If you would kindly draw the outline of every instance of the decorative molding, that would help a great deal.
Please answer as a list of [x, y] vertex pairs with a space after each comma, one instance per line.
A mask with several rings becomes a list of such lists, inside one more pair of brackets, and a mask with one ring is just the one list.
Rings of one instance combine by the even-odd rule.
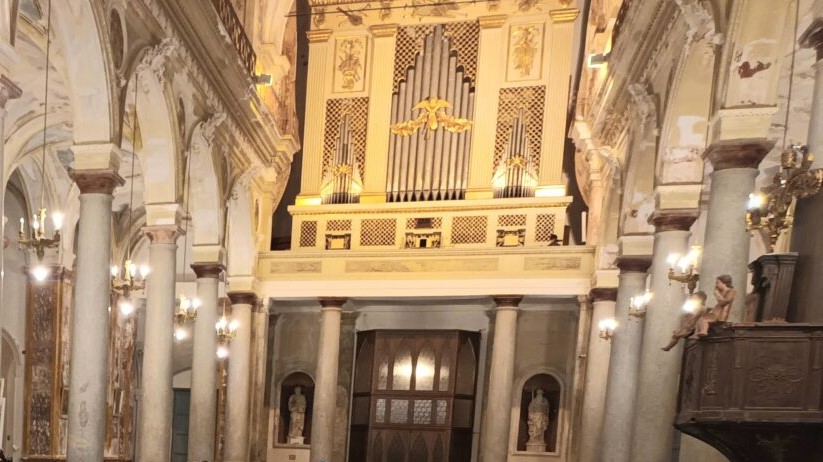
[[621, 274], [626, 273], [638, 272], [639, 273], [647, 273], [652, 263], [652, 255], [637, 256], [633, 255], [630, 256], [626, 255], [623, 256], [618, 256], [616, 260], [616, 266], [620, 269]]
[[177, 238], [185, 234], [182, 229], [175, 225], [157, 225], [153, 226], [145, 226], [143, 230], [149, 238], [152, 244], [175, 244]]
[[764, 140], [760, 141], [752, 140], [742, 140], [733, 142], [720, 142], [714, 143], [708, 147], [703, 157], [710, 161], [715, 171], [736, 168], [744, 168], [757, 169], [760, 163], [763, 159], [771, 150], [775, 144], [775, 140]]
[[256, 293], [252, 292], [241, 292], [228, 292], [227, 295], [232, 305], [248, 305], [255, 306], [258, 302], [258, 297]]
[[679, 8], [688, 27], [686, 34], [686, 49], [690, 48], [695, 43], [700, 42], [708, 38], [713, 38], [715, 34], [715, 28], [714, 19], [711, 12], [707, 8], [702, 0], [674, 0]]
[[331, 29], [318, 29], [305, 32], [310, 44], [311, 43], [323, 43], [328, 42], [333, 32]]
[[369, 27], [373, 37], [379, 38], [396, 36], [399, 26], [398, 24], [381, 24], [377, 25], [373, 25]]
[[549, 14], [553, 23], [562, 23], [571, 22], [575, 20], [579, 16], [580, 10], [576, 8], [563, 8], [565, 9], [550, 10]]
[[508, 15], [491, 15], [487, 16], [482, 16], [477, 19], [481, 29], [487, 29], [500, 28], [505, 23], [508, 18]]
[[18, 98], [22, 95], [22, 91], [14, 82], [10, 80], [7, 76], [3, 75], [4, 76], [0, 76], [0, 109], [5, 109], [5, 105], [9, 100]]
[[657, 127], [659, 118], [657, 105], [654, 97], [650, 94], [646, 85], [638, 83], [634, 83], [627, 86], [627, 90], [632, 98], [632, 106], [634, 111], [640, 120], [640, 124], [644, 129]]
[[221, 263], [212, 262], [206, 263], [201, 263], [193, 263], [190, 265], [195, 274], [197, 278], [211, 278], [216, 279], [220, 277], [221, 273], [225, 271], [225, 266]]
[[523, 295], [493, 295], [492, 298], [497, 306], [497, 308], [517, 308], [523, 299]]
[[324, 309], [334, 308], [341, 309], [343, 305], [349, 300], [345, 297], [318, 297], [318, 301]]
[[670, 231], [688, 231], [700, 215], [699, 210], [687, 209], [672, 209], [670, 210], [655, 210], [649, 218], [649, 223], [655, 226], [655, 233]]
[[206, 120], [202, 124], [202, 135], [209, 145], [211, 145], [216, 131], [219, 126], [225, 122], [227, 118], [225, 112], [218, 112], [213, 114]]
[[[178, 39], [174, 37], [167, 37], [157, 45], [149, 49], [142, 58], [136, 69], [136, 74], [148, 74], [154, 77], [156, 83], [161, 86], [165, 86], [166, 81], [165, 77], [166, 63], [176, 52], [182, 48]], [[143, 79], [140, 80], [142, 91], [147, 94], [151, 89], [150, 83]]]
[[613, 287], [607, 288], [602, 287], [600, 288], [594, 288], [590, 290], [589, 296], [592, 302], [607, 301], [611, 301], [613, 302], [617, 300], [618, 289]]

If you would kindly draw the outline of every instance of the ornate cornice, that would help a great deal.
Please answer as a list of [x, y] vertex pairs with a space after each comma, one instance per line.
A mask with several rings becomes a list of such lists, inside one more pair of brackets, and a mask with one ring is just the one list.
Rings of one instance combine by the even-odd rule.
[[649, 218], [649, 223], [655, 226], [655, 233], [670, 231], [688, 231], [699, 216], [699, 211], [691, 209], [673, 209], [671, 210], [656, 210]]
[[309, 43], [320, 43], [327, 42], [330, 38], [333, 32], [331, 29], [316, 29], [314, 30], [310, 30], [306, 32]]
[[370, 26], [369, 29], [374, 37], [391, 37], [396, 35], [398, 30], [398, 24], [379, 24]]
[[562, 9], [551, 10], [549, 13], [553, 23], [560, 23], [571, 22], [575, 20], [579, 15], [579, 9], [575, 8], [566, 8]]
[[478, 18], [480, 28], [485, 29], [500, 28], [504, 24], [507, 19], [507, 15], [489, 15], [487, 16], [482, 16]]

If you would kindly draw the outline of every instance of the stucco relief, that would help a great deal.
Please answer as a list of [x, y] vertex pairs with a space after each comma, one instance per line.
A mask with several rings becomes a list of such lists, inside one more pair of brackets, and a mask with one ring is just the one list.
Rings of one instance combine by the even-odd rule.
[[508, 58], [507, 81], [513, 81], [532, 80], [541, 78], [543, 42], [543, 24], [537, 23], [535, 24], [524, 24], [512, 26], [510, 32]]
[[366, 55], [366, 41], [364, 37], [349, 37], [336, 40], [336, 52], [334, 80], [334, 92], [350, 92], [363, 91], [364, 87], [364, 70]]

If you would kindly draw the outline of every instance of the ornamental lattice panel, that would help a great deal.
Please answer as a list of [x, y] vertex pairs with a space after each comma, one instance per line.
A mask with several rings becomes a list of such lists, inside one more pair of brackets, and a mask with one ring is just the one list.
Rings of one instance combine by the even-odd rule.
[[550, 241], [550, 236], [555, 233], [555, 221], [556, 219], [554, 214], [539, 214], [537, 217], [535, 241], [538, 242], [546, 242]]
[[507, 227], [522, 226], [526, 226], [526, 214], [519, 214], [517, 215], [500, 215], [498, 218], [498, 227]]
[[[457, 22], [445, 24], [444, 36], [450, 38], [452, 50], [456, 51], [458, 55], [458, 63], [463, 67], [464, 75], [474, 82], [476, 75], [479, 34], [479, 24], [475, 21], [469, 22]], [[434, 24], [421, 25], [402, 27], [398, 29], [396, 44], [394, 75], [394, 91], [397, 91], [399, 82], [405, 79], [407, 69], [414, 65], [415, 58], [423, 49], [425, 37], [434, 30]]]
[[317, 221], [305, 221], [301, 223], [300, 234], [299, 247], [315, 247], [317, 239]]
[[329, 168], [333, 167], [334, 158], [340, 133], [341, 123], [344, 115], [350, 114], [349, 124], [352, 140], [352, 144], [360, 171], [361, 177], [365, 177], [365, 154], [367, 133], [368, 97], [358, 97], [356, 98], [342, 98], [330, 99], [326, 101], [326, 121], [324, 133], [323, 154], [323, 173], [327, 172]]
[[326, 229], [328, 232], [351, 231], [351, 220], [329, 220], [326, 225]]
[[[534, 159], [540, 159], [542, 151], [542, 140], [544, 105], [546, 90], [545, 86], [531, 86], [529, 87], [501, 88], [499, 94], [497, 125], [495, 138], [494, 167], [499, 165], [508, 146], [511, 135], [513, 119], [517, 118], [519, 109], [524, 109], [527, 126], [526, 133], [530, 151]], [[536, 174], [540, 165], [538, 161], [534, 167]]]
[[364, 219], [361, 224], [361, 230], [360, 245], [365, 247], [368, 246], [391, 246], [395, 245], [396, 233], [396, 219]]
[[487, 226], [488, 220], [486, 216], [463, 216], [461, 217], [454, 217], [452, 228], [452, 238], [451, 240], [453, 244], [480, 244], [486, 242]]

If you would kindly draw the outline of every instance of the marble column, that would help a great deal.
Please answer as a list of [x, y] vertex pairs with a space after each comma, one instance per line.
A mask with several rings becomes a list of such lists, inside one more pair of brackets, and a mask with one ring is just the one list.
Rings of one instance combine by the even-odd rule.
[[579, 462], [598, 462], [599, 452], [601, 446], [604, 406], [609, 369], [611, 342], [599, 337], [599, 321], [615, 317], [615, 303], [617, 296], [617, 288], [593, 288], [590, 293], [593, 306], [589, 340], [581, 423], [582, 433], [587, 436], [580, 440]]
[[225, 441], [225, 448], [223, 462], [247, 462], [249, 451], [249, 435], [250, 413], [249, 397], [250, 393], [251, 341], [252, 317], [252, 309], [257, 303], [257, 295], [252, 292], [229, 292], [228, 296], [231, 302], [231, 319], [238, 324], [237, 332], [229, 347], [229, 354], [226, 399], [226, 424], [224, 433]]
[[512, 411], [512, 399], [513, 375], [516, 344], [518, 306], [523, 297], [518, 295], [493, 296], [496, 305], [491, 364], [489, 375], [489, 382], [484, 421], [483, 433], [481, 437], [482, 444], [480, 456], [484, 462], [505, 462], [508, 458], [510, 422]]
[[617, 265], [620, 270], [615, 312], [618, 328], [611, 342], [610, 358], [603, 416], [602, 439], [600, 446], [600, 462], [632, 462], [631, 453], [632, 426], [637, 395], [637, 384], [644, 320], [629, 316], [630, 298], [644, 293], [646, 286], [647, 272], [651, 264], [651, 256], [620, 256], [617, 261]]
[[188, 443], [188, 462], [213, 462], [215, 458], [215, 431], [217, 407], [217, 340], [214, 327], [218, 319], [218, 288], [220, 275], [224, 268], [221, 263], [196, 263], [191, 266], [196, 275], [197, 297], [201, 303], [193, 330], [193, 343]]
[[673, 423], [676, 410], [676, 401], [681, 360], [682, 342], [668, 353], [660, 350], [669, 342], [672, 332], [679, 327], [682, 316], [681, 307], [685, 299], [684, 289], [680, 283], [668, 281], [667, 255], [674, 253], [685, 254], [688, 248], [690, 234], [689, 229], [698, 216], [698, 212], [691, 210], [656, 210], [650, 219], [655, 228], [650, 286], [654, 296], [648, 306], [643, 333], [637, 393], [640, 398], [635, 404], [631, 461], [656, 462], [670, 462], [673, 437]]
[[175, 302], [176, 256], [177, 245], [176, 240], [183, 232], [175, 225], [148, 226], [144, 229], [150, 240], [149, 253], [149, 265], [152, 270], [148, 277], [146, 291], [145, 337], [142, 364], [141, 400], [139, 414], [137, 450], [141, 461], [163, 462], [169, 461], [171, 448], [173, 393], [172, 389], [173, 317]]
[[258, 303], [252, 313], [252, 362], [251, 385], [251, 417], [249, 435], [250, 433], [250, 462], [266, 460], [266, 432], [268, 420], [268, 406], [264, 403], [267, 380], [268, 338], [269, 320], [268, 305], [264, 303]]
[[[817, 302], [823, 298], [823, 286], [820, 282], [823, 278], [823, 240], [810, 236], [817, 236], [823, 225], [823, 193], [819, 193], [814, 196], [799, 200], [796, 207], [794, 226], [792, 233], [791, 249], [798, 253], [798, 258], [790, 304], [789, 322], [800, 322], [819, 323], [823, 322], [823, 305]], [[799, 39], [802, 46], [815, 49], [817, 53], [817, 60], [815, 66], [815, 78], [808, 135], [808, 144], [810, 152], [816, 156], [811, 168], [823, 168], [823, 18], [816, 17]]]
[[69, 411], [67, 443], [67, 460], [72, 462], [103, 461], [106, 429], [109, 338], [109, 320], [108, 311], [111, 301], [111, 285], [109, 269], [111, 260], [111, 241], [112, 195], [114, 188], [123, 184], [123, 180], [114, 169], [74, 171], [70, 174], [80, 190], [80, 205], [73, 307], [71, 315], [71, 342], [69, 382]]
[[342, 305], [346, 302], [346, 298], [332, 297], [321, 297], [320, 333], [317, 354], [317, 360], [311, 433], [311, 446], [309, 462], [331, 462], [333, 453], [334, 427], [336, 404], [341, 320]]
[[745, 217], [749, 194], [754, 192], [759, 163], [769, 151], [774, 143], [770, 141], [761, 143], [736, 143], [714, 144], [708, 148], [705, 157], [712, 163], [714, 170], [711, 175], [711, 186], [707, 217], [702, 261], [700, 267], [701, 276], [700, 289], [708, 295], [708, 305], [712, 307], [715, 303], [713, 292], [715, 280], [719, 275], [730, 274], [739, 294], [734, 301], [730, 311], [729, 321], [742, 321], [745, 310], [744, 303], [748, 270], [750, 246], [750, 235], [746, 228]]

